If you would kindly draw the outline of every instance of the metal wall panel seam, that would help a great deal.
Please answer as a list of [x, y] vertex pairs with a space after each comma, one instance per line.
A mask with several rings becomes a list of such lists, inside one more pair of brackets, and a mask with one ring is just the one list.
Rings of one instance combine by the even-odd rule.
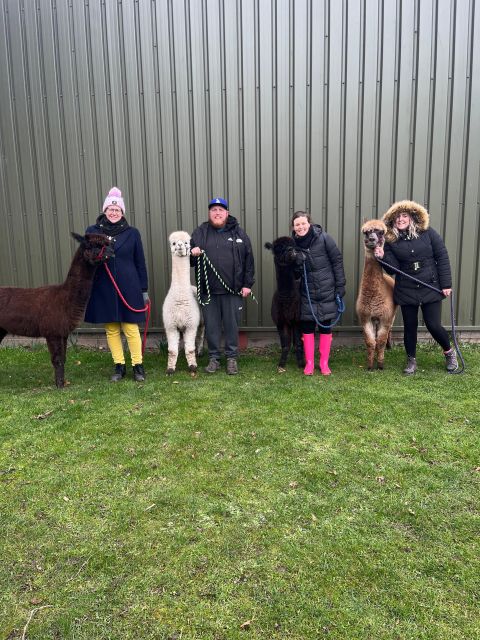
[[77, 40], [79, 40], [81, 32], [80, 27], [75, 20], [75, 7], [79, 5], [72, 4], [69, 8], [68, 17], [69, 15], [70, 40], [72, 44], [71, 53], [71, 61], [73, 85], [73, 97], [75, 125], [75, 130], [77, 141], [79, 190], [76, 197], [72, 202], [77, 203], [77, 215], [75, 211], [75, 205], [73, 208], [73, 219], [77, 221], [77, 228], [85, 228], [89, 222], [88, 220], [87, 187], [88, 189], [86, 174], [84, 135], [80, 100], [79, 73], [78, 69], [81, 68], [77, 54]]
[[[54, 68], [53, 73], [56, 90], [56, 105], [58, 112], [58, 136], [60, 152], [56, 158], [56, 166], [60, 165], [58, 181], [62, 186], [65, 205], [63, 209], [59, 206], [59, 189], [57, 189], [57, 204], [59, 232], [61, 227], [73, 231], [73, 218], [72, 185], [70, 175], [70, 164], [68, 152], [67, 129], [65, 106], [65, 93], [66, 89], [61, 66], [61, 50], [60, 43], [65, 41], [65, 37], [60, 37], [60, 32], [58, 8], [55, 4], [52, 16], [52, 33], [54, 56]], [[59, 253], [61, 253], [62, 271], [67, 269], [71, 261], [71, 255], [63, 247], [61, 242]]]
[[[33, 79], [29, 68], [34, 64], [35, 56], [29, 52], [29, 31], [25, 12], [21, 6], [20, 21], [23, 61], [23, 70], [26, 104], [26, 123], [25, 136], [28, 147], [31, 175], [25, 186], [26, 213], [27, 219], [32, 218], [28, 228], [28, 233], [34, 233], [36, 241], [30, 243], [31, 253], [27, 256], [28, 260], [37, 265], [36, 269], [32, 269], [32, 285], [37, 286], [49, 281], [45, 252], [45, 242], [43, 230], [44, 213], [42, 209], [42, 202], [40, 192], [40, 179], [39, 172], [40, 168], [39, 155], [41, 151], [41, 143], [37, 144], [36, 135], [42, 136], [43, 131], [35, 126], [35, 118], [37, 114], [37, 107], [43, 108], [43, 97], [41, 88], [39, 96], [35, 96], [32, 87], [38, 76]], [[30, 27], [34, 40], [38, 35], [35, 13], [33, 23]]]
[[[466, 261], [464, 252], [462, 250], [466, 225], [466, 204], [468, 163], [471, 134], [472, 79], [473, 58], [474, 44], [474, 8], [473, 1], [471, 0], [469, 10], [465, 76], [466, 74], [465, 101], [464, 110], [465, 116], [463, 132], [461, 171], [460, 184], [459, 223], [457, 237], [457, 253], [458, 257], [457, 266], [457, 277], [458, 289], [461, 295], [462, 275], [465, 269], [471, 269], [471, 263]], [[471, 320], [471, 314], [468, 308], [468, 303], [464, 296], [460, 295], [456, 298], [457, 306], [457, 316], [460, 322], [464, 322], [467, 318]]]
[[[9, 81], [9, 91], [12, 119], [12, 138], [13, 142], [12, 151], [14, 156], [12, 163], [14, 167], [18, 198], [18, 210], [14, 211], [21, 221], [21, 235], [17, 234], [13, 237], [15, 249], [14, 277], [18, 278], [19, 283], [25, 282], [28, 286], [32, 286], [32, 265], [29, 258], [31, 254], [29, 237], [26, 216], [26, 206], [24, 188], [24, 173], [21, 160], [19, 117], [17, 111], [19, 107], [15, 87], [14, 57], [11, 52], [15, 44], [12, 40], [12, 24], [9, 19], [6, 26], [7, 63], [9, 71], [8, 77]], [[16, 65], [19, 61], [23, 61], [20, 54], [15, 60]], [[20, 259], [19, 256], [27, 256], [26, 260]], [[21, 32], [18, 24], [17, 35]], [[23, 63], [22, 65], [22, 78], [23, 76]], [[8, 13], [9, 18], [13, 13]]]
[[448, 56], [448, 79], [447, 88], [446, 121], [446, 126], [444, 152], [444, 166], [442, 186], [441, 235], [445, 238], [447, 224], [446, 223], [450, 165], [449, 161], [450, 155], [451, 135], [452, 111], [453, 77], [454, 71], [454, 40], [456, 16], [456, 10], [453, 3], [450, 8], [450, 20]]
[[324, 62], [323, 85], [323, 162], [322, 189], [322, 200], [320, 221], [326, 229], [328, 227], [328, 197], [329, 153], [329, 106], [330, 102], [329, 95], [330, 69], [330, 4], [329, 0], [324, 0], [324, 13], [325, 17], [324, 26]]

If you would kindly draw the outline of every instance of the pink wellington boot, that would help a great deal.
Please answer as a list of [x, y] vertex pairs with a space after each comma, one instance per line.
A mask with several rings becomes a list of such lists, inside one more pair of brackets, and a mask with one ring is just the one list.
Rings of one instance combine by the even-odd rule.
[[332, 340], [332, 334], [320, 334], [319, 347], [320, 362], [319, 362], [322, 375], [330, 375], [331, 371], [329, 367], [329, 358]]
[[304, 334], [302, 335], [306, 365], [304, 369], [304, 375], [312, 376], [314, 372], [314, 363], [315, 337], [313, 333], [311, 334]]

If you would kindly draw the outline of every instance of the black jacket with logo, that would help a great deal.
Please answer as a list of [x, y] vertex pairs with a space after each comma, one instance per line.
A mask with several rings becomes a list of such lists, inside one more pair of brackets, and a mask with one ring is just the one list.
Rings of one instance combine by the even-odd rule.
[[[191, 248], [199, 247], [204, 251], [220, 277], [235, 293], [239, 293], [242, 287], [252, 288], [254, 281], [254, 258], [250, 240], [246, 233], [239, 225], [235, 217], [229, 215], [225, 227], [218, 230], [206, 221], [194, 230], [191, 237]], [[227, 292], [211, 268], [207, 264], [207, 275], [211, 294], [223, 294]], [[201, 293], [206, 294], [205, 276], [201, 264], [202, 256], [198, 257], [191, 257], [191, 263], [195, 268], [196, 283], [198, 276], [198, 270], [200, 266]]]

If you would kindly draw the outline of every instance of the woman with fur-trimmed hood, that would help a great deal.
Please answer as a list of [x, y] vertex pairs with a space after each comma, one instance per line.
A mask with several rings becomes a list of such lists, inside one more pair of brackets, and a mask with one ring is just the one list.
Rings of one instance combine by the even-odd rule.
[[424, 207], [414, 201], [404, 200], [393, 204], [383, 216], [383, 220], [387, 227], [385, 246], [375, 248], [375, 256], [383, 260], [390, 265], [441, 291], [437, 292], [395, 272], [384, 265], [386, 271], [395, 276], [394, 300], [401, 308], [404, 326], [404, 343], [407, 356], [407, 364], [403, 372], [408, 375], [414, 374], [416, 370], [416, 356], [418, 313], [420, 307], [427, 328], [431, 335], [442, 348], [445, 356], [447, 371], [454, 372], [458, 366], [455, 350], [451, 348], [450, 340], [446, 330], [441, 323], [441, 302], [451, 294], [452, 281], [449, 257], [445, 244], [439, 234], [429, 226], [429, 214]]

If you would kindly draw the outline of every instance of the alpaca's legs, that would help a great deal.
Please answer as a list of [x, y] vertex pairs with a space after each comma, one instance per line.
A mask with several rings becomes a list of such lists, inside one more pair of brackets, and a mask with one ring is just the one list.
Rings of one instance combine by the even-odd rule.
[[185, 354], [190, 373], [196, 373], [197, 369], [195, 341], [197, 331], [196, 327], [190, 327], [185, 330], [183, 336], [184, 342], [184, 346]]
[[0, 328], [0, 343], [7, 334], [7, 331], [2, 328]]
[[383, 370], [384, 366], [384, 355], [390, 332], [388, 326], [381, 326], [379, 329], [377, 334], [376, 347], [377, 363], [378, 369]]
[[284, 372], [288, 356], [291, 346], [291, 333], [289, 327], [285, 325], [286, 326], [281, 327], [277, 327], [280, 339], [281, 347], [281, 354], [279, 362], [277, 368], [279, 372]]
[[363, 331], [364, 339], [366, 345], [367, 351], [367, 365], [369, 371], [373, 370], [374, 366], [374, 360], [376, 340], [376, 335], [375, 328], [371, 320], [367, 320], [361, 319]]
[[205, 326], [202, 319], [197, 329], [195, 341], [196, 351], [197, 356], [201, 356], [203, 354], [204, 344], [205, 330]]
[[329, 359], [332, 340], [332, 333], [328, 334], [320, 334], [319, 343], [320, 365], [320, 370], [323, 375], [330, 375], [331, 371], [329, 367]]
[[313, 375], [314, 371], [314, 361], [315, 339], [315, 333], [309, 334], [303, 334], [303, 344], [306, 364], [304, 370], [304, 375]]
[[67, 337], [56, 336], [46, 338], [47, 345], [50, 353], [52, 365], [53, 365], [55, 373], [55, 383], [58, 388], [64, 388], [64, 371], [66, 355], [66, 351]]
[[168, 351], [167, 374], [170, 375], [175, 372], [178, 355], [180, 335], [176, 327], [165, 327], [167, 339], [168, 347]]
[[302, 335], [298, 325], [296, 323], [293, 328], [293, 341], [295, 353], [297, 364], [299, 368], [303, 368], [305, 366], [304, 349], [303, 351]]

